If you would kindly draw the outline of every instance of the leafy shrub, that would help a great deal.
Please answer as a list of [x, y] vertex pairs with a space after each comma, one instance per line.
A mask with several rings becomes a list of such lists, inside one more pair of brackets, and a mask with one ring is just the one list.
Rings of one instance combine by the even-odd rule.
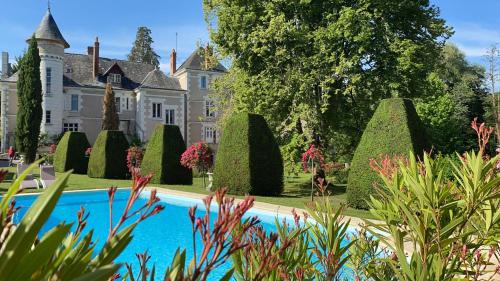
[[129, 145], [122, 131], [103, 130], [98, 136], [90, 154], [88, 169], [87, 173], [89, 177], [98, 178], [119, 179], [123, 179], [127, 177], [128, 172], [126, 160], [127, 160], [127, 152]]
[[264, 118], [260, 115], [245, 113], [240, 113], [229, 117], [224, 128], [223, 133], [216, 157], [213, 186], [216, 188], [228, 187], [230, 193], [244, 195], [242, 194], [263, 195], [280, 195], [283, 189], [283, 163], [280, 150], [275, 139]]
[[[160, 200], [155, 194], [142, 206], [134, 206], [150, 178], [135, 174], [132, 191], [128, 200], [129, 204], [124, 209], [118, 221], [114, 224], [110, 221], [111, 225], [107, 240], [100, 237], [95, 237], [92, 228], [84, 233], [84, 228], [88, 227], [87, 220], [88, 214], [83, 207], [75, 215], [75, 223], [62, 221], [44, 233], [40, 232], [43, 226], [47, 226], [50, 216], [63, 192], [70, 174], [69, 172], [60, 175], [51, 187], [42, 192], [23, 216], [18, 213], [20, 209], [16, 204], [14, 195], [20, 192], [20, 183], [40, 162], [30, 166], [10, 187], [0, 200], [0, 242], [1, 246], [0, 251], [0, 280], [92, 280], [99, 281], [116, 280], [116, 273], [123, 264], [113, 262], [124, 250], [132, 239], [132, 232], [141, 221], [163, 210], [163, 206], [156, 203]], [[110, 213], [117, 214], [113, 210], [113, 204], [116, 188], [111, 188], [108, 193], [110, 202]], [[0, 173], [0, 183], [4, 178], [7, 172], [3, 169]], [[140, 210], [137, 216], [129, 216], [134, 210]], [[105, 243], [99, 248], [96, 238]], [[14, 220], [16, 216], [21, 221]]]
[[182, 166], [180, 162], [182, 153], [186, 150], [186, 146], [179, 128], [178, 126], [158, 124], [156, 127], [152, 135], [149, 140], [145, 154], [141, 166], [142, 173], [153, 173], [152, 183], [161, 184], [171, 184], [192, 185], [192, 171], [189, 169]]
[[422, 124], [411, 101], [407, 99], [395, 98], [382, 100], [368, 124], [362, 136], [354, 155], [349, 173], [348, 181], [347, 196], [348, 203], [355, 208], [368, 208], [367, 201], [371, 195], [375, 195], [373, 184], [381, 182], [376, 173], [370, 170], [369, 161], [384, 155], [406, 155], [411, 151], [420, 156], [428, 146], [426, 138], [425, 129]]
[[435, 157], [435, 160], [442, 169], [441, 169], [443, 177], [448, 180], [452, 180], [455, 178], [454, 175], [455, 170], [454, 169], [454, 165], [459, 167], [460, 163], [460, 159], [459, 155], [455, 154], [443, 155], [445, 154], [440, 154]]
[[56, 172], [65, 172], [69, 170], [73, 169], [74, 173], [81, 174], [87, 174], [88, 157], [86, 157], [85, 152], [90, 146], [90, 145], [84, 132], [66, 132], [59, 142], [58, 146], [57, 146], [54, 158], [54, 167]]

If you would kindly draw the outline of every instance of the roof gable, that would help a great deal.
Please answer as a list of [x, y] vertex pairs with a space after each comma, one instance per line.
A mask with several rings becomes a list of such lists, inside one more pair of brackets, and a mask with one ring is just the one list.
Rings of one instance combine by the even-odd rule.
[[201, 48], [199, 48], [193, 52], [181, 65], [177, 70], [178, 71], [185, 69], [194, 70], [209, 71], [222, 72], [226, 72], [227, 70], [221, 63], [217, 63], [217, 65], [216, 66], [209, 69], [205, 69], [205, 61], [201, 54], [200, 50], [204, 50]]

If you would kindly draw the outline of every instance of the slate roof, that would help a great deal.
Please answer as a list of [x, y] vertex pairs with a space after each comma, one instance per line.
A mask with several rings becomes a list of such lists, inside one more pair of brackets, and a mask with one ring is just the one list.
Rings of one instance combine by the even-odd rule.
[[155, 69], [150, 72], [149, 72], [145, 78], [142, 82], [140, 87], [142, 88], [161, 89], [169, 89], [182, 90], [182, 89], [178, 80], [174, 78], [170, 77], [167, 77], [162, 71], [158, 69]]
[[64, 48], [69, 48], [70, 46], [61, 33], [49, 9], [47, 11], [40, 24], [35, 32], [35, 38], [49, 40], [61, 43], [66, 47]]
[[[195, 50], [181, 65], [177, 70], [178, 71], [183, 70], [181, 69], [198, 70], [205, 70], [204, 66], [205, 62], [203, 57], [200, 54], [199, 50]], [[219, 62], [216, 66], [208, 70], [211, 71], [221, 72], [225, 72], [228, 70], [220, 63]]]
[[154, 65], [104, 58], [100, 57], [99, 64], [99, 71], [100, 75], [97, 82], [92, 75], [92, 70], [93, 64], [92, 57], [88, 55], [66, 53], [64, 58], [65, 70], [70, 69], [72, 74], [65, 73], [64, 86], [80, 87], [104, 87], [106, 82], [106, 77], [102, 75], [105, 73], [116, 63], [124, 73], [122, 80], [121, 88], [131, 90], [140, 87], [144, 87], [160, 89], [165, 89], [182, 90], [179, 83], [176, 79], [167, 76], [159, 70], [156, 70]]

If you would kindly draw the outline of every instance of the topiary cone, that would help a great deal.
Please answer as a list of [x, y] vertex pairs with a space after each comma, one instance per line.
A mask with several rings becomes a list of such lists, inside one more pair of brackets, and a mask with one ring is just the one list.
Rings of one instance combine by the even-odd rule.
[[370, 159], [378, 159], [382, 155], [396, 156], [395, 155], [407, 156], [411, 150], [417, 155], [423, 155], [423, 151], [429, 148], [428, 142], [425, 129], [419, 117], [411, 100], [399, 98], [383, 99], [376, 110], [366, 127], [354, 154], [349, 172], [347, 191], [347, 200], [351, 207], [366, 209], [368, 208], [367, 199], [368, 201], [371, 195], [377, 195], [373, 184], [382, 182], [376, 172], [372, 171], [369, 165]]
[[90, 156], [87, 174], [89, 177], [96, 178], [119, 179], [123, 179], [127, 178], [128, 170], [126, 162], [127, 152], [129, 145], [122, 131], [103, 130], [99, 134], [92, 148], [92, 152]]
[[65, 172], [69, 170], [73, 169], [74, 173], [81, 174], [86, 174], [88, 165], [88, 158], [85, 154], [86, 150], [90, 147], [90, 145], [86, 136], [84, 132], [65, 132], [65, 133], [59, 142], [57, 146], [54, 158], [54, 168], [56, 172]]
[[149, 140], [145, 154], [141, 164], [141, 171], [143, 175], [152, 173], [153, 177], [150, 183], [163, 184], [169, 184], [192, 185], [192, 171], [189, 169], [182, 166], [180, 162], [182, 153], [186, 150], [186, 145], [183, 139], [182, 135], [178, 126], [158, 124]]
[[227, 121], [224, 127], [222, 136], [216, 157], [213, 186], [215, 189], [227, 187], [229, 192], [233, 194], [243, 195], [248, 194], [273, 196], [281, 194], [283, 190], [283, 161], [279, 147], [274, 137], [265, 120], [261, 115], [245, 113], [239, 113], [230, 117]]

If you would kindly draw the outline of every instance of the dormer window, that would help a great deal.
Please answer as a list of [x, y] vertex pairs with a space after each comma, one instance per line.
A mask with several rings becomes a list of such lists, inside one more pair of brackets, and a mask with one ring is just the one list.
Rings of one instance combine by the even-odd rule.
[[108, 79], [107, 79], [109, 83], [117, 84], [121, 84], [121, 74], [110, 73], [108, 76]]

